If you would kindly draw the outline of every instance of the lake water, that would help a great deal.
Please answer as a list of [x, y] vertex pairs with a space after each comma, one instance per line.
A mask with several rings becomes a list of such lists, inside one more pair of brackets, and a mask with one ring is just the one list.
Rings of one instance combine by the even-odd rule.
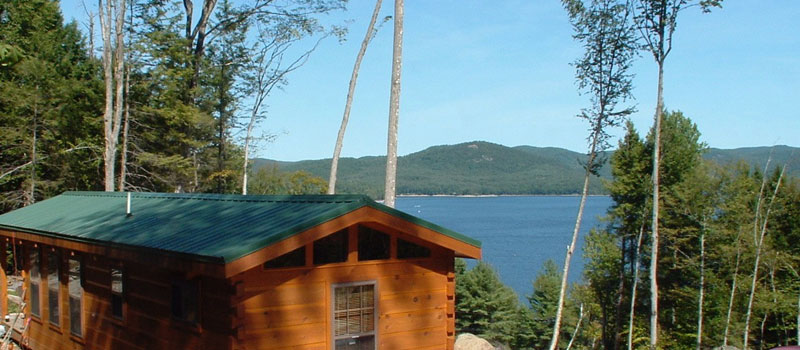
[[[551, 259], [555, 261], [560, 271], [563, 267], [567, 246], [571, 239], [580, 200], [579, 196], [510, 196], [488, 197], [398, 197], [395, 208], [477, 239], [482, 243], [483, 260], [495, 268], [503, 282], [513, 288], [523, 301], [532, 291], [532, 282], [540, 271], [545, 261]], [[582, 256], [583, 238], [591, 228], [604, 225], [598, 218], [605, 215], [613, 200], [606, 196], [591, 196], [587, 200], [576, 251], [571, 264], [569, 281], [574, 282], [580, 280], [584, 264]]]

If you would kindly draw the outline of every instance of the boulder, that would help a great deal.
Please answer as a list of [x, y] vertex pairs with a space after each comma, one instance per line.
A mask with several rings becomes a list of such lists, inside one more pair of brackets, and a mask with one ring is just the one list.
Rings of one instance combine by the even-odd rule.
[[466, 333], [461, 334], [456, 338], [454, 350], [495, 350], [497, 349], [493, 346], [486, 340], [472, 334]]

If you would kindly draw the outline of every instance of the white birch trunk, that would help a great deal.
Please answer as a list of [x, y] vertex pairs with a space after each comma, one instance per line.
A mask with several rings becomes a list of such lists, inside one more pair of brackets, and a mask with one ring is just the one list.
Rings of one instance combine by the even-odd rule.
[[741, 232], [739, 232], [736, 239], [737, 251], [734, 274], [733, 277], [730, 294], [724, 333], [723, 338], [723, 346], [728, 346], [728, 337], [733, 306], [734, 304], [735, 294], [737, 283], [739, 266], [740, 266], [741, 249], [740, 240]]
[[[105, 89], [104, 132], [105, 142], [104, 155], [104, 191], [114, 191], [116, 151], [118, 142], [122, 117], [124, 85], [123, 79], [124, 65], [124, 52], [123, 29], [125, 9], [125, 1], [108, 0], [103, 5], [103, 0], [98, 1], [103, 42], [103, 54], [102, 58]], [[112, 57], [112, 41], [111, 37], [112, 31], [111, 25], [116, 15], [115, 32], [116, 44], [115, 57]], [[113, 90], [116, 81], [116, 91]], [[115, 15], [114, 9], [118, 10]]]
[[579, 319], [576, 325], [576, 327], [566, 348], [566, 350], [570, 350], [573, 344], [578, 333], [584, 317], [584, 306], [582, 303], [580, 306], [580, 312]]
[[631, 296], [628, 331], [628, 350], [633, 350], [633, 327], [635, 312], [636, 294], [639, 278], [640, 254], [644, 230], [644, 221], [640, 227], [640, 231], [638, 235], [634, 261], [634, 275]]
[[348, 93], [346, 99], [346, 103], [340, 128], [338, 133], [332, 160], [327, 194], [335, 194], [335, 188], [337, 179], [338, 165], [341, 151], [343, 144], [343, 140], [348, 122], [359, 71], [361, 63], [365, 54], [368, 44], [374, 36], [374, 28], [381, 6], [382, 0], [377, 0], [367, 30], [356, 59], [349, 84]]
[[699, 289], [698, 312], [698, 325], [697, 334], [696, 349], [701, 350], [702, 343], [703, 323], [703, 311], [704, 293], [705, 271], [705, 222], [703, 225], [703, 230], [700, 237], [700, 260], [700, 284]]
[[554, 350], [558, 347], [563, 310], [566, 294], [571, 259], [573, 254], [581, 224], [586, 201], [588, 194], [588, 188], [591, 175], [591, 169], [594, 163], [596, 156], [596, 150], [599, 134], [599, 130], [594, 130], [592, 137], [592, 143], [590, 147], [589, 157], [587, 161], [586, 169], [579, 207], [575, 225], [573, 231], [570, 245], [568, 246], [563, 269], [561, 285], [559, 296], [559, 301], [556, 312], [556, 317], [554, 325], [552, 338], [549, 346], [549, 350]]
[[388, 133], [384, 199], [384, 204], [390, 207], [394, 207], [396, 195], [397, 152], [398, 125], [400, 101], [401, 85], [402, 63], [403, 29], [403, 23], [404, 9], [403, 0], [395, 0], [394, 30], [392, 72], [391, 79], [390, 104]]
[[650, 346], [651, 350], [657, 349], [659, 328], [658, 325], [658, 278], [659, 232], [660, 173], [661, 141], [661, 127], [663, 107], [663, 54], [659, 62], [659, 66], [657, 96], [657, 102], [654, 125], [654, 143], [653, 160], [652, 181], [653, 187], [651, 245], [650, 279], [651, 297], [650, 332]]
[[[766, 211], [757, 242], [755, 260], [754, 264], [752, 281], [746, 314], [743, 341], [743, 348], [748, 349], [749, 333], [749, 325], [752, 314], [752, 309], [760, 264], [761, 252], [763, 245], [763, 241], [765, 236], [772, 205], [776, 197], [784, 175], [786, 167], [784, 166], [781, 172]], [[765, 171], [765, 180], [767, 175]], [[757, 216], [755, 220], [759, 220]]]

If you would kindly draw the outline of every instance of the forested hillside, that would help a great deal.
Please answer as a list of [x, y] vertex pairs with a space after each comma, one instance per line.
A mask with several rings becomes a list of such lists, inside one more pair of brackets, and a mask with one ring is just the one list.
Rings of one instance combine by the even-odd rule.
[[[513, 194], [578, 194], [581, 189], [584, 172], [581, 164], [585, 164], [586, 155], [560, 148], [523, 146], [509, 147], [482, 141], [477, 141], [460, 144], [436, 146], [399, 158], [398, 179], [398, 194], [436, 194], [459, 195]], [[383, 186], [384, 157], [373, 156], [358, 158], [344, 158], [340, 160], [338, 193], [366, 193], [375, 198], [380, 198]], [[768, 158], [772, 156], [771, 169], [800, 156], [800, 149], [785, 146], [732, 149], [728, 150], [711, 148], [705, 151], [704, 158], [723, 165], [742, 161], [762, 170]], [[254, 159], [254, 168], [272, 164], [285, 171], [305, 171], [320, 177], [327, 177], [330, 165], [330, 159], [283, 162], [261, 159]], [[602, 181], [593, 181], [590, 185], [590, 194], [608, 194]], [[611, 179], [610, 166], [606, 163], [599, 171], [600, 177], [606, 181]], [[800, 176], [800, 168], [789, 167], [789, 175]], [[602, 155], [607, 159], [614, 155], [612, 151]]]

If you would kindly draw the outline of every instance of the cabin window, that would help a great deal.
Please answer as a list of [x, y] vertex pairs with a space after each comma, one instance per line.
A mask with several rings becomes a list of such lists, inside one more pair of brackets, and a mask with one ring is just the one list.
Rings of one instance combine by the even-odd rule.
[[347, 229], [344, 229], [314, 242], [313, 251], [315, 265], [343, 262], [347, 261], [348, 253], [348, 233]]
[[199, 312], [198, 308], [199, 304], [199, 281], [195, 279], [196, 280], [185, 280], [172, 283], [172, 315], [175, 319], [189, 323], [194, 324], [198, 323], [199, 319]]
[[124, 302], [124, 273], [122, 269], [118, 268], [111, 268], [110, 275], [111, 273], [111, 312], [113, 317], [117, 319], [124, 319], [124, 310], [123, 306]]
[[390, 236], [386, 234], [368, 227], [359, 226], [358, 243], [358, 260], [361, 261], [371, 260], [390, 259]]
[[70, 333], [79, 337], [83, 336], [82, 327], [82, 308], [83, 286], [83, 272], [81, 260], [76, 257], [72, 257], [69, 260], [68, 283], [69, 299]]
[[431, 252], [429, 248], [425, 247], [419, 245], [402, 239], [397, 239], [397, 257], [400, 259], [425, 258], [430, 257]]
[[342, 285], [334, 286], [334, 331], [335, 350], [359, 350], [376, 349], [375, 333], [376, 325], [376, 302], [375, 283], [369, 283]]
[[47, 272], [48, 290], [48, 304], [49, 320], [52, 325], [59, 325], [60, 313], [60, 283], [59, 279], [60, 271], [60, 255], [56, 252], [51, 252], [48, 256]]
[[33, 316], [41, 317], [40, 296], [41, 275], [40, 268], [40, 252], [38, 248], [31, 248], [29, 255], [30, 273], [30, 311]]
[[305, 258], [306, 250], [304, 246], [290, 252], [268, 261], [264, 264], [264, 268], [279, 268], [296, 267], [300, 267], [305, 266]]

